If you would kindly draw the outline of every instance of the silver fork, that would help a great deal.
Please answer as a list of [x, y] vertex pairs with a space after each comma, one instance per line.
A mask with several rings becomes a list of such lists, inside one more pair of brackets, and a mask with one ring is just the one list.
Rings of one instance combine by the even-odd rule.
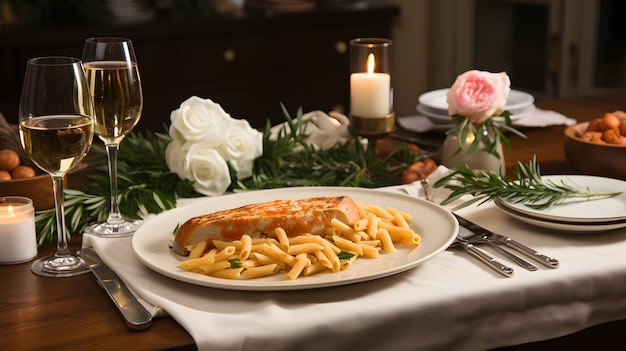
[[530, 271], [534, 271], [539, 270], [537, 266], [529, 262], [507, 250], [503, 248], [499, 245], [489, 240], [483, 236], [474, 232], [473, 232], [459, 221], [461, 225], [459, 227], [459, 233], [458, 235], [466, 240], [470, 243], [475, 244], [487, 244], [496, 251], [517, 264], [522, 267]]
[[455, 240], [449, 248], [460, 247], [466, 251], [497, 272], [507, 277], [511, 277], [515, 274], [513, 268], [503, 264], [467, 240], [459, 236], [457, 236]]
[[[468, 241], [469, 243], [474, 244], [482, 243], [487, 244], [498, 252], [511, 260], [520, 266], [530, 271], [536, 271], [538, 267], [498, 245], [484, 237], [478, 234], [473, 232], [468, 228], [462, 225], [459, 228], [459, 237]], [[423, 189], [426, 200], [431, 201], [429, 194], [429, 186], [430, 184], [428, 179], [424, 178], [419, 181]], [[460, 222], [462, 224], [458, 216], [455, 215]]]

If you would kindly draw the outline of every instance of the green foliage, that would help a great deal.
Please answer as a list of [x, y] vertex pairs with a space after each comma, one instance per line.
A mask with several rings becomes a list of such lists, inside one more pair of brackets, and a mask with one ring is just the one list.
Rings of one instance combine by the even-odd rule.
[[[459, 115], [452, 116], [455, 126], [446, 132], [446, 135], [458, 135], [459, 147], [454, 154], [455, 155], [461, 152], [468, 135], [472, 134], [474, 137], [466, 152], [468, 154], [472, 153], [481, 142], [485, 147], [485, 151], [499, 158], [500, 157], [497, 151], [497, 142], [500, 141], [508, 152], [511, 147], [510, 142], [506, 135], [502, 130], [513, 133], [521, 137], [526, 138], [524, 134], [514, 128], [511, 121], [509, 111], [505, 111], [499, 116], [504, 118], [505, 124], [494, 122], [493, 118], [489, 118], [482, 125], [473, 125], [466, 117]], [[492, 132], [486, 134], [485, 131]]]
[[401, 173], [411, 164], [424, 158], [421, 153], [412, 151], [404, 144], [383, 158], [366, 151], [358, 137], [347, 143], [338, 143], [328, 149], [322, 150], [306, 144], [306, 125], [302, 120], [302, 111], [298, 109], [295, 124], [283, 106], [284, 117], [287, 123], [279, 132], [276, 139], [271, 139], [269, 121], [263, 136], [263, 157], [255, 160], [252, 176], [246, 179], [234, 181], [230, 189], [236, 192], [246, 190], [301, 186], [339, 186], [362, 187], [379, 187], [397, 184]]
[[[354, 142], [338, 144], [327, 150], [317, 149], [306, 144], [305, 124], [302, 119], [302, 112], [299, 108], [295, 124], [282, 104], [286, 125], [275, 140], [271, 139], [269, 119], [263, 137], [263, 156], [255, 160], [252, 176], [245, 179], [237, 179], [236, 174], [230, 166], [232, 183], [229, 189], [232, 192], [294, 186], [336, 186], [379, 187], [397, 184], [401, 173], [412, 163], [424, 159], [420, 153], [410, 150], [407, 145], [403, 144], [383, 159], [365, 150], [357, 137]], [[165, 150], [171, 139], [167, 133], [133, 132], [124, 139], [118, 152], [118, 189], [120, 212], [124, 217], [138, 219], [147, 214], [155, 214], [176, 207], [176, 199], [203, 196], [194, 191], [192, 181], [180, 179], [177, 174], [170, 172], [165, 160]], [[65, 189], [65, 205], [67, 234], [81, 232], [89, 221], [104, 221], [109, 213], [110, 195], [107, 163], [104, 148], [93, 148], [90, 165], [95, 171], [82, 191], [70, 189]], [[56, 228], [55, 213], [54, 209], [37, 212], [36, 223], [39, 243], [56, 241]]]
[[441, 204], [448, 204], [466, 195], [472, 195], [471, 199], [458, 206], [454, 210], [469, 206], [474, 203], [482, 204], [497, 197], [517, 203], [522, 203], [534, 209], [545, 209], [557, 205], [570, 198], [588, 198], [614, 196], [623, 192], [594, 193], [587, 189], [582, 189], [570, 186], [563, 181], [557, 183], [550, 180], [542, 180], [539, 166], [534, 158], [526, 164], [519, 162], [514, 172], [514, 179], [493, 172], [474, 170], [465, 164], [458, 167], [449, 174], [435, 182], [434, 187], [444, 187], [453, 191]]

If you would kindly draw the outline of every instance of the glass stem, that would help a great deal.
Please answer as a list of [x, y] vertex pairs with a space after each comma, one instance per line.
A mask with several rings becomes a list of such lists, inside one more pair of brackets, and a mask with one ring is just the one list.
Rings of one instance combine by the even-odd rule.
[[54, 200], [55, 202], [56, 219], [57, 231], [57, 249], [56, 256], [69, 256], [70, 254], [68, 246], [65, 223], [64, 206], [64, 188], [63, 184], [64, 176], [52, 175]]
[[110, 209], [109, 214], [107, 219], [107, 223], [111, 224], [115, 224], [123, 222], [123, 219], [120, 213], [119, 206], [118, 198], [117, 175], [118, 171], [117, 166], [117, 159], [119, 148], [119, 144], [106, 144], [106, 149], [109, 166], [110, 190]]

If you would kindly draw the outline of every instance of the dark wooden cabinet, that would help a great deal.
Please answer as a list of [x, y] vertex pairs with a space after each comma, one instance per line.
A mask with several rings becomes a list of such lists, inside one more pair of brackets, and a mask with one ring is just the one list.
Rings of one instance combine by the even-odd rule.
[[293, 116], [300, 107], [305, 111], [318, 110], [329, 111], [335, 109], [347, 111], [349, 107], [349, 40], [358, 37], [391, 37], [391, 25], [400, 8], [393, 6], [372, 6], [364, 9], [335, 11], [323, 10], [294, 14], [276, 15], [248, 14], [234, 18], [217, 18], [183, 21], [161, 20], [132, 25], [85, 25], [70, 27], [35, 28], [31, 27], [0, 27], [0, 110], [10, 122], [15, 124], [26, 60], [32, 57], [48, 55], [63, 55], [80, 56], [84, 39], [93, 36], [124, 36], [133, 39], [139, 64], [144, 92], [144, 109], [138, 129], [160, 130], [169, 120], [170, 112], [175, 109], [187, 98], [194, 95], [215, 101], [234, 117], [247, 119], [254, 127], [263, 128], [269, 118], [273, 124], [283, 121], [280, 104], [282, 102]]

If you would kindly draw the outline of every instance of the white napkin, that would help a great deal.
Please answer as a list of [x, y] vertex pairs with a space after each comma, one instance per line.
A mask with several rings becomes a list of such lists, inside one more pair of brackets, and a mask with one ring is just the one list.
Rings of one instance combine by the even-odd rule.
[[[544, 127], [558, 125], [570, 126], [576, 124], [576, 120], [554, 111], [539, 109], [537, 108], [532, 111], [516, 115], [513, 125], [517, 127]], [[398, 124], [403, 128], [407, 130], [419, 133], [428, 132], [444, 132], [453, 127], [453, 124], [441, 124], [432, 122], [428, 117], [418, 115], [398, 118]]]
[[444, 132], [454, 126], [453, 124], [445, 124], [435, 123], [431, 121], [428, 117], [420, 115], [415, 116], [411, 116], [401, 117], [397, 119], [397, 123], [404, 129], [418, 133], [431, 132]]
[[[375, 350], [481, 350], [562, 336], [596, 324], [626, 318], [626, 239], [626, 229], [598, 235], [561, 235], [514, 221], [490, 203], [478, 207], [469, 207], [459, 211], [461, 215], [498, 232], [512, 236], [524, 243], [560, 260], [562, 266], [556, 270], [541, 267], [534, 273], [517, 267], [514, 278], [503, 278], [460, 250], [446, 250], [418, 267], [403, 273], [369, 282], [331, 288], [302, 291], [278, 292], [246, 292], [215, 289], [192, 285], [168, 278], [146, 267], [135, 257], [130, 237], [105, 239], [83, 234], [83, 245], [93, 247], [107, 264], [144, 300], [165, 310], [191, 334], [199, 350], [320, 350], [340, 350], [348, 348]], [[384, 189], [423, 197], [422, 184], [417, 183]], [[439, 167], [429, 180], [433, 182], [448, 171]], [[430, 195], [438, 199], [447, 195], [438, 190]], [[199, 200], [187, 200], [188, 205]]]
[[514, 126], [525, 127], [544, 127], [558, 125], [563, 125], [570, 126], [576, 124], [576, 120], [554, 111], [539, 109], [538, 108], [526, 113], [516, 115], [516, 118], [513, 122]]

